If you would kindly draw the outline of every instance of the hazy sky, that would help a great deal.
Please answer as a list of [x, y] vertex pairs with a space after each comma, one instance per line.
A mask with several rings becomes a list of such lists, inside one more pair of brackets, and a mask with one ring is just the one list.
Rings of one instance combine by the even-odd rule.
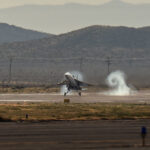
[[[98, 5], [96, 4], [101, 4], [112, 0], [0, 0], [0, 8], [5, 8], [19, 5], [32, 4], [39, 4], [48, 5], [53, 4], [51, 5], [60, 4], [75, 2], [78, 3], [91, 4]], [[121, 0], [123, 1], [136, 4], [143, 3], [150, 3], [150, 0]]]

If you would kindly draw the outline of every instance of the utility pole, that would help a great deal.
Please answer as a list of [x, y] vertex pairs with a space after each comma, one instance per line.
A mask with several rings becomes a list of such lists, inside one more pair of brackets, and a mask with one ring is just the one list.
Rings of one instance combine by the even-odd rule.
[[107, 57], [106, 64], [107, 62], [107, 73], [109, 76], [110, 72], [110, 68], [111, 62], [110, 57]]
[[80, 72], [82, 72], [83, 61], [83, 57], [81, 57], [80, 60]]
[[11, 56], [9, 59], [9, 78], [8, 82], [10, 83], [11, 82], [12, 74], [12, 62], [13, 60]]

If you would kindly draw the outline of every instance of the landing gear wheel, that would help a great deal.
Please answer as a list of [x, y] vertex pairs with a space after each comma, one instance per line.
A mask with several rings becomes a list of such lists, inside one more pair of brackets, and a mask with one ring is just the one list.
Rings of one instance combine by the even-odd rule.
[[65, 91], [64, 95], [65, 97], [67, 93]]
[[77, 93], [80, 95], [78, 96], [81, 96], [81, 92]]

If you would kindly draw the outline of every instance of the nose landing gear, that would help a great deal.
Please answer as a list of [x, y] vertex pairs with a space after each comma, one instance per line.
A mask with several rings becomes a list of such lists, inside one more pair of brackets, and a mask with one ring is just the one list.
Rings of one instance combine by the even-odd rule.
[[63, 94], [65, 95], [63, 96], [66, 96], [69, 92], [71, 90], [69, 90]]

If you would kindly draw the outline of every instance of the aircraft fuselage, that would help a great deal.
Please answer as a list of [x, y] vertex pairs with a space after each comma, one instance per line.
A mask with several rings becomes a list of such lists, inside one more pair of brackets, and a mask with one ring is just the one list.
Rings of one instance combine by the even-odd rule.
[[73, 75], [68, 72], [66, 73], [65, 74], [65, 78], [67, 82], [66, 85], [69, 91], [72, 90], [82, 90], [80, 86], [79, 86], [77, 81], [75, 79]]

